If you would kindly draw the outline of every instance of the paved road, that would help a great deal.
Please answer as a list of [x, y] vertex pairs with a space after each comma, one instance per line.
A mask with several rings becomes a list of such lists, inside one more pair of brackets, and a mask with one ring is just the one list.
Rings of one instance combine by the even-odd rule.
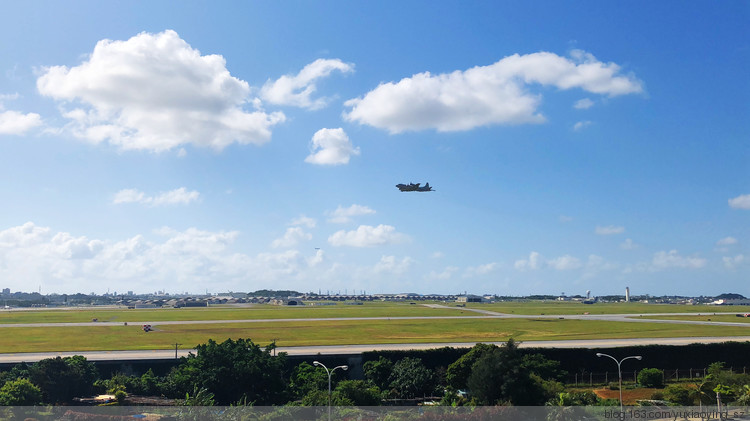
[[[686, 345], [694, 343], [717, 343], [731, 341], [750, 341], [750, 335], [739, 337], [699, 337], [677, 338], [646, 338], [624, 339], [584, 340], [526, 341], [521, 342], [519, 346], [527, 348], [585, 348], [590, 349], [647, 345]], [[92, 361], [127, 361], [171, 359], [175, 359], [175, 350], [109, 351], [61, 352], [0, 354], [0, 364], [5, 364], [25, 362], [29, 363], [48, 358], [82, 355]], [[282, 347], [277, 348], [277, 352], [284, 352], [296, 356], [335, 355], [356, 354], [368, 351], [399, 350], [421, 350], [445, 347], [466, 348], [474, 346], [474, 342], [447, 343], [392, 344], [372, 344], [328, 346]], [[186, 356], [191, 352], [195, 353], [194, 349], [178, 349], [178, 356]], [[485, 342], [501, 345], [506, 342]]]

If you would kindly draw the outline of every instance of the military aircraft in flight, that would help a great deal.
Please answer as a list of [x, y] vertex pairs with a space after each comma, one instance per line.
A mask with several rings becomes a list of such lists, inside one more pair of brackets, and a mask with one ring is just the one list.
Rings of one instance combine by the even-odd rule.
[[424, 186], [420, 187], [421, 183], [410, 183], [408, 184], [397, 184], [396, 187], [402, 192], [411, 192], [409, 191], [426, 192], [433, 191], [428, 182]]

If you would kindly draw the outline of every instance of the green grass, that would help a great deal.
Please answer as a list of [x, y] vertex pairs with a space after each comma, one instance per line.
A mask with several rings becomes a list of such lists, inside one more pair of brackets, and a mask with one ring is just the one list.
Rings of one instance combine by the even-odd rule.
[[582, 314], [587, 311], [591, 314], [627, 314], [650, 313], [696, 313], [745, 312], [750, 313], [750, 306], [732, 306], [722, 307], [702, 305], [683, 305], [639, 303], [635, 302], [627, 303], [606, 303], [584, 304], [580, 302], [550, 301], [539, 301], [486, 303], [481, 304], [477, 303], [467, 304], [467, 308], [473, 308], [513, 314], [527, 315], [556, 314], [564, 315], [573, 314]]
[[420, 305], [411, 305], [407, 303], [385, 303], [378, 302], [359, 305], [338, 304], [334, 306], [303, 306], [299, 307], [264, 305], [256, 305], [244, 308], [230, 307], [144, 309], [111, 308], [95, 309], [91, 308], [75, 309], [12, 311], [0, 311], [0, 324], [31, 323], [71, 323], [90, 322], [95, 318], [102, 322], [106, 321], [123, 322], [219, 320], [248, 320], [271, 319], [361, 317], [454, 316], [466, 315], [475, 317], [477, 313], [459, 309], [435, 309]]
[[738, 317], [734, 315], [723, 315], [718, 313], [716, 314], [707, 314], [692, 316], [686, 316], [682, 315], [678, 316], [665, 316], [643, 317], [645, 318], [657, 320], [676, 320], [699, 321], [726, 322], [733, 322], [750, 324], [750, 318], [742, 317]]
[[329, 345], [394, 343], [466, 342], [504, 341], [511, 337], [521, 341], [626, 338], [686, 337], [697, 336], [745, 336], [749, 331], [742, 327], [687, 325], [659, 323], [636, 323], [587, 320], [535, 319], [448, 319], [441, 320], [314, 321], [294, 322], [271, 322], [195, 325], [156, 325], [157, 331], [144, 333], [139, 326], [27, 328], [8, 327], [0, 330], [3, 337], [13, 339], [0, 341], [0, 353], [61, 351], [114, 350], [171, 349], [177, 342], [188, 348], [212, 339], [220, 342], [227, 338], [249, 338], [263, 346], [276, 338], [278, 346]]

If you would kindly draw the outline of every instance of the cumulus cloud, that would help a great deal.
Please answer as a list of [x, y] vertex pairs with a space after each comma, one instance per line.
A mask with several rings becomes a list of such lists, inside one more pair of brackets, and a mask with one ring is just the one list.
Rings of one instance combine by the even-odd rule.
[[305, 232], [299, 225], [294, 227], [289, 227], [282, 238], [277, 239], [272, 242], [272, 248], [288, 248], [293, 247], [303, 241], [308, 241], [312, 239], [312, 234]]
[[285, 75], [274, 81], [267, 81], [261, 90], [261, 97], [270, 103], [280, 105], [287, 105], [311, 109], [318, 109], [323, 107], [329, 102], [327, 98], [311, 99], [317, 89], [316, 82], [320, 79], [328, 76], [334, 71], [339, 71], [343, 73], [348, 73], [354, 71], [354, 66], [343, 62], [338, 59], [319, 59], [307, 65], [296, 75]]
[[624, 250], [632, 250], [638, 247], [638, 244], [634, 243], [632, 239], [628, 238], [624, 241], [624, 242], [620, 244], [620, 248]]
[[613, 235], [620, 234], [624, 232], [625, 232], [625, 228], [621, 226], [615, 226], [612, 225], [608, 226], [597, 226], [595, 229], [595, 233], [598, 235]]
[[442, 281], [449, 280], [453, 277], [453, 275], [459, 271], [459, 268], [454, 266], [446, 266], [441, 272], [433, 271], [429, 272], [425, 277], [429, 280], [438, 280]]
[[654, 254], [651, 264], [651, 267], [656, 270], [675, 268], [698, 269], [702, 268], [706, 265], [707, 261], [706, 259], [697, 257], [686, 257], [679, 254], [677, 250], [672, 250], [668, 252], [660, 251]]
[[750, 194], [745, 194], [728, 200], [729, 206], [734, 209], [750, 210]]
[[123, 149], [162, 151], [188, 144], [213, 148], [219, 150], [234, 142], [242, 144], [262, 144], [270, 139], [272, 127], [286, 119], [282, 112], [268, 113], [261, 110], [247, 111], [242, 107], [249, 101], [250, 88], [247, 83], [230, 75], [223, 57], [219, 55], [203, 55], [179, 37], [176, 32], [169, 30], [157, 34], [141, 33], [125, 41], [100, 40], [86, 61], [75, 67], [55, 66], [45, 68], [37, 81], [37, 88], [41, 94], [62, 102], [63, 116], [71, 120], [67, 128], [76, 136], [95, 143], [107, 141]]
[[196, 191], [189, 191], [183, 187], [170, 191], [160, 193], [154, 196], [148, 196], [144, 193], [136, 189], [123, 189], [116, 193], [113, 199], [113, 204], [139, 203], [151, 206], [162, 206], [167, 205], [188, 204], [200, 200], [200, 193]]
[[0, 107], [0, 135], [21, 135], [36, 127], [40, 126], [42, 122], [40, 115], [35, 113], [26, 113], [26, 114], [16, 111], [9, 110], [7, 111], [2, 111], [2, 107]]
[[573, 129], [575, 131], [580, 131], [587, 127], [591, 126], [594, 123], [590, 121], [579, 121], [574, 124]]
[[726, 256], [722, 258], [724, 265], [727, 269], [732, 270], [736, 269], [736, 267], [744, 262], [745, 258], [745, 256], [741, 254], [740, 254], [733, 257]]
[[353, 146], [349, 138], [342, 128], [330, 129], [325, 128], [317, 131], [312, 138], [310, 146], [311, 152], [309, 156], [305, 158], [305, 162], [320, 165], [337, 165], [348, 164], [351, 156], [360, 154], [359, 148]]
[[21, 135], [42, 124], [42, 120], [39, 114], [33, 113], [24, 113], [12, 110], [5, 110], [3, 102], [7, 100], [13, 100], [18, 98], [19, 94], [4, 94], [0, 96], [0, 135]]
[[464, 274], [464, 278], [473, 278], [473, 277], [486, 275], [493, 272], [497, 270], [499, 264], [495, 262], [484, 264], [476, 266], [467, 267]]
[[530, 254], [528, 259], [524, 259], [518, 260], [514, 263], [514, 267], [518, 270], [524, 271], [527, 270], [535, 270], [540, 269], [543, 262], [540, 253], [533, 251]]
[[397, 232], [394, 226], [380, 224], [376, 227], [365, 225], [360, 225], [356, 230], [350, 231], [341, 230], [331, 235], [328, 239], [329, 243], [334, 246], [365, 247], [369, 247], [389, 244], [401, 242], [405, 240], [406, 236]]
[[343, 208], [339, 205], [336, 210], [330, 213], [329, 222], [336, 223], [346, 223], [351, 222], [352, 218], [358, 216], [375, 214], [376, 211], [366, 206], [354, 204], [347, 208]]
[[299, 216], [301, 217], [296, 218], [291, 221], [290, 225], [295, 226], [305, 226], [308, 228], [313, 228], [315, 227], [317, 223], [315, 219], [313, 218], [308, 217], [304, 215]]
[[379, 262], [373, 268], [374, 272], [378, 273], [382, 273], [384, 272], [399, 275], [404, 274], [411, 267], [413, 263], [413, 259], [409, 257], [405, 257], [399, 260], [394, 256], [382, 256]]
[[569, 270], [578, 269], [584, 266], [579, 259], [575, 257], [569, 255], [565, 255], [560, 257], [555, 258], [547, 262], [549, 266], [557, 270]]
[[735, 238], [730, 236], [722, 239], [718, 240], [716, 244], [719, 246], [724, 246], [733, 245], [738, 243], [738, 240]]
[[591, 108], [594, 104], [594, 103], [591, 99], [587, 98], [582, 98], [584, 99], [579, 100], [574, 103], [574, 108], [577, 109], [586, 109]]
[[593, 94], [613, 96], [643, 92], [642, 83], [631, 75], [620, 75], [620, 66], [614, 63], [603, 63], [590, 54], [576, 50], [568, 58], [547, 52], [508, 56], [489, 66], [479, 66], [463, 71], [458, 70], [451, 73], [434, 75], [428, 72], [420, 73], [396, 82], [383, 83], [362, 97], [349, 100], [345, 104], [350, 110], [343, 115], [346, 120], [387, 130], [392, 133], [432, 129], [442, 132], [463, 131], [486, 125], [540, 123], [546, 119], [538, 110], [541, 103], [541, 95], [530, 93], [528, 89], [530, 85], [552, 86], [564, 90], [578, 88]]

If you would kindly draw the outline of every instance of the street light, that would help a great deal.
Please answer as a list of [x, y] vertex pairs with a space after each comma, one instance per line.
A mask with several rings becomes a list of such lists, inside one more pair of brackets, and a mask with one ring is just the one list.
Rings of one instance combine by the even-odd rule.
[[328, 415], [329, 421], [331, 418], [331, 398], [332, 394], [331, 387], [331, 380], [333, 373], [336, 369], [340, 368], [344, 370], [348, 370], [348, 365], [337, 366], [330, 370], [323, 364], [318, 361], [314, 361], [313, 363], [315, 366], [319, 366], [323, 367], [326, 371], [328, 376]]
[[622, 359], [618, 361], [616, 358], [610, 355], [602, 353], [597, 353], [596, 356], [599, 357], [605, 356], [610, 358], [616, 362], [618, 368], [619, 388], [619, 396], [621, 411], [622, 414], [623, 412], [622, 385], [621, 363], [628, 359], [635, 359], [640, 360], [643, 358], [640, 356], [629, 356]]

